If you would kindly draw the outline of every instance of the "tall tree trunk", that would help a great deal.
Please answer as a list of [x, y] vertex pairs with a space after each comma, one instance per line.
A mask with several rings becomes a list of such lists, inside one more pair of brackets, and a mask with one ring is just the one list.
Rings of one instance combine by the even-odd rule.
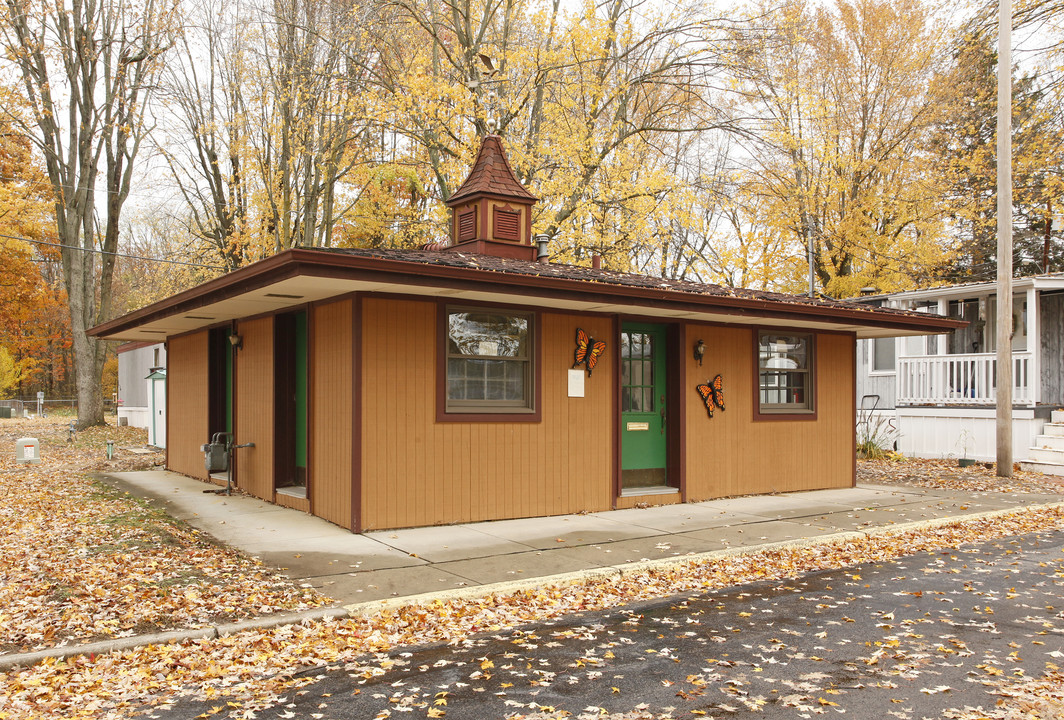
[[[111, 307], [111, 288], [121, 209], [129, 191], [132, 166], [144, 128], [142, 113], [144, 98], [152, 86], [158, 59], [171, 43], [173, 0], [145, 0], [134, 7], [119, 0], [6, 0], [4, 22], [0, 24], [0, 37], [6, 57], [20, 77], [24, 96], [15, 100], [19, 107], [4, 107], [11, 117], [27, 117], [22, 129], [36, 143], [44, 159], [55, 203], [56, 224], [70, 315], [78, 405], [78, 424], [82, 427], [103, 423], [102, 373], [106, 344], [87, 334], [92, 327], [109, 318]], [[107, 192], [103, 217], [98, 220], [95, 193], [98, 181]], [[96, 225], [102, 219], [103, 233]]]

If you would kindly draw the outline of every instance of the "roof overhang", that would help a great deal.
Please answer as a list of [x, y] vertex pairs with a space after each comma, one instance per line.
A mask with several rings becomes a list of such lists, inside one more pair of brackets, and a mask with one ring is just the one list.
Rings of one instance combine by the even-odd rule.
[[[913, 301], [970, 299], [982, 296], [997, 295], [997, 283], [987, 282], [969, 283], [928, 288], [864, 297], [854, 300], [858, 302], [866, 302], [870, 300], [906, 300]], [[1032, 289], [1039, 291], [1053, 291], [1064, 290], [1064, 277], [1057, 275], [1030, 276], [1013, 279], [1011, 285], [1013, 293], [1022, 293]]]
[[919, 335], [946, 332], [967, 323], [933, 315], [878, 309], [851, 303], [817, 304], [706, 294], [459, 267], [296, 249], [286, 251], [93, 328], [90, 334], [109, 340], [159, 342], [169, 337], [237, 320], [281, 311], [351, 293], [387, 293], [535, 307], [570, 312], [614, 313], [662, 319], [852, 332], [861, 338]]

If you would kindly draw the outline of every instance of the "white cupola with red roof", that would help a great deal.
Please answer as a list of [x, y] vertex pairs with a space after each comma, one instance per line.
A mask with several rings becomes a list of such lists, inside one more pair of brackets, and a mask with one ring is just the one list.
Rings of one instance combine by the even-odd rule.
[[447, 249], [533, 261], [536, 257], [531, 230], [531, 210], [538, 199], [519, 182], [508, 161], [499, 135], [489, 135], [484, 138], [468, 177], [445, 203], [452, 209], [451, 226], [451, 244]]

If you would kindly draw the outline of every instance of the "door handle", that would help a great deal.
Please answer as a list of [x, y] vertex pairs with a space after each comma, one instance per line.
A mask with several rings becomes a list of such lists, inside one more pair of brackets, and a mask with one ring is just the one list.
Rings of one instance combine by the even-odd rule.
[[667, 417], [666, 412], [665, 406], [664, 402], [665, 400], [664, 396], [661, 396], [661, 400], [659, 404], [659, 411], [661, 419], [661, 434], [664, 434]]

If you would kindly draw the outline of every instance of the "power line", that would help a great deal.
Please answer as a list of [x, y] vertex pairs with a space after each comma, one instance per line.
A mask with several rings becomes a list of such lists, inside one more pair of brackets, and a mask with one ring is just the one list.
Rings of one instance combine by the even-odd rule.
[[209, 269], [225, 270], [224, 266], [211, 265], [150, 257], [110, 251], [105, 251], [94, 248], [87, 248], [31, 239], [24, 237], [0, 233], [0, 238], [10, 239], [50, 247], [66, 248], [81, 251], [131, 259]]

